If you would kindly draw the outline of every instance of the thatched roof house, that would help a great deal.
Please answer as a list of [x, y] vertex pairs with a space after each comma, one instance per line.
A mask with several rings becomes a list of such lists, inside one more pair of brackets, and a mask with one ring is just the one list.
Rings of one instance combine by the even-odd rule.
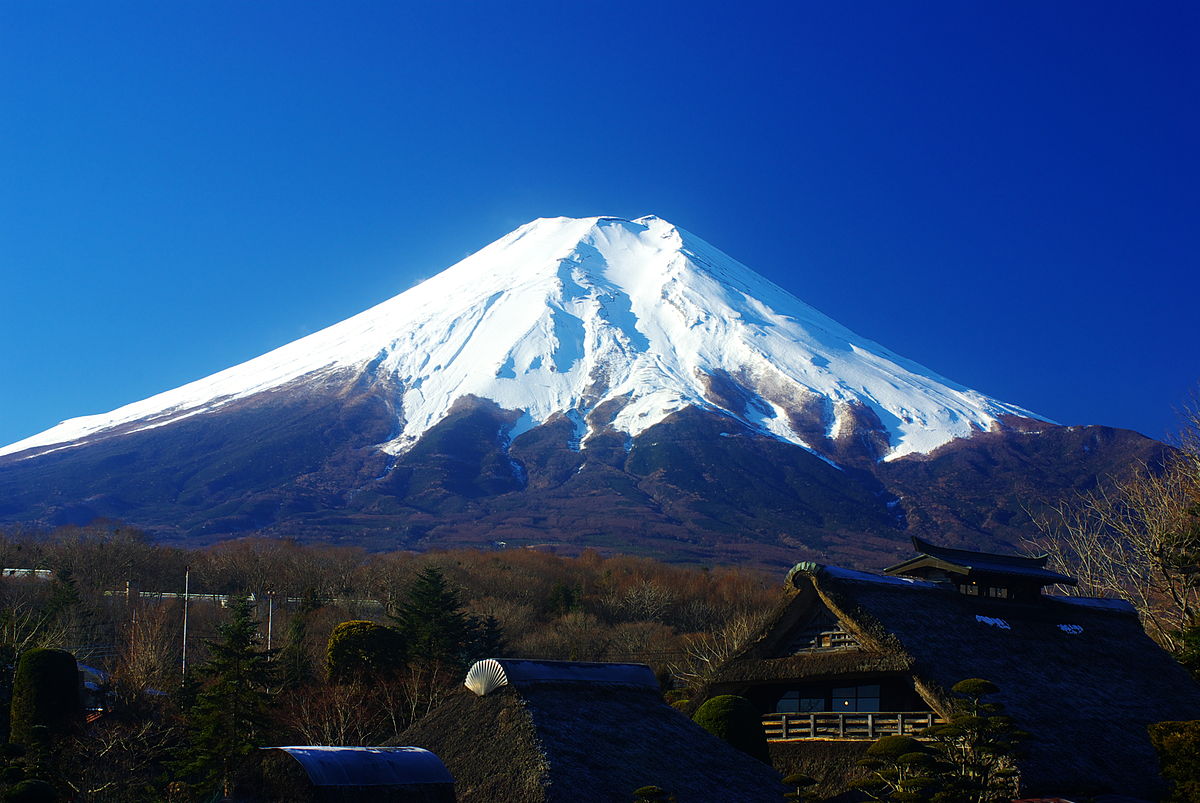
[[1032, 738], [1020, 766], [1024, 794], [1091, 794], [1107, 792], [1155, 799], [1161, 785], [1157, 759], [1147, 737], [1147, 725], [1156, 721], [1200, 718], [1200, 690], [1184, 670], [1146, 635], [1131, 605], [1119, 600], [1051, 596], [1041, 593], [1042, 586], [1075, 582], [1045, 569], [1045, 559], [950, 550], [914, 539], [919, 555], [878, 575], [802, 563], [788, 573], [786, 598], [759, 636], [723, 668], [707, 693], [748, 696], [764, 714], [776, 766], [785, 771], [802, 768], [817, 776], [840, 762], [842, 772], [853, 773], [854, 761], [874, 737], [897, 732], [912, 733], [949, 711], [948, 689], [959, 680], [980, 676], [1000, 686], [996, 699]]
[[242, 773], [233, 799], [247, 803], [455, 803], [454, 780], [438, 757], [426, 750], [413, 747], [306, 746], [266, 747], [256, 752]]
[[663, 702], [653, 674], [643, 665], [503, 660], [480, 661], [468, 675], [468, 685], [439, 708], [400, 735], [399, 740], [435, 751], [454, 776], [460, 803], [503, 801], [514, 803], [546, 803], [585, 800], [632, 800], [634, 789], [653, 784], [675, 794], [679, 801], [780, 801], [783, 790], [775, 770], [724, 743]]

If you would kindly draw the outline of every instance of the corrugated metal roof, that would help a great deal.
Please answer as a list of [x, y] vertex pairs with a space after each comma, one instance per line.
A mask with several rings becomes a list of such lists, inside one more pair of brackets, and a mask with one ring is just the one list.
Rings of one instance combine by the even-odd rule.
[[314, 786], [392, 786], [422, 784], [452, 784], [454, 779], [438, 757], [427, 750], [415, 747], [296, 746], [272, 747], [288, 753], [302, 765]]

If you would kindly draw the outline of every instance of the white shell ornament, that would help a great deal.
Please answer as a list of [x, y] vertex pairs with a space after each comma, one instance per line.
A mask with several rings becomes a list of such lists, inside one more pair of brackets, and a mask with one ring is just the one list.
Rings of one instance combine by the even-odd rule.
[[467, 674], [464, 685], [478, 696], [484, 696], [495, 689], [508, 684], [508, 679], [502, 665], [496, 659], [483, 659], [472, 665]]

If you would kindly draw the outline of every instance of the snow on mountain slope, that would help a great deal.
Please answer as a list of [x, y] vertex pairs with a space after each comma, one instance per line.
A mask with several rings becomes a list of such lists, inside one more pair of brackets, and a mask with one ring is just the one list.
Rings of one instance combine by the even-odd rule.
[[[561, 412], [576, 422], [580, 442], [588, 435], [587, 414], [605, 400], [625, 399], [611, 425], [634, 436], [687, 405], [721, 410], [779, 438], [813, 449], [812, 417], [832, 440], [862, 424], [864, 409], [873, 413], [888, 439], [884, 459], [931, 450], [955, 438], [995, 427], [1003, 416], [1039, 417], [958, 385], [850, 331], [700, 239], [654, 216], [630, 221], [611, 217], [536, 219], [417, 286], [352, 318], [214, 375], [104, 414], [73, 419], [0, 450], [0, 456], [34, 449], [30, 456], [109, 434], [159, 426], [297, 381], [328, 380], [339, 370], [368, 375], [396, 400], [398, 437], [380, 447], [400, 453], [445, 416], [456, 400], [470, 394], [525, 413], [510, 432], [514, 436]], [[810, 426], [800, 427], [802, 409]]]

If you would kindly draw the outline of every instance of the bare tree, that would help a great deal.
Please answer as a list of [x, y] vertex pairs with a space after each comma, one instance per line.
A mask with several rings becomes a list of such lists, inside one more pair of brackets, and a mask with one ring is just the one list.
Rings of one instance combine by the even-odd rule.
[[358, 682], [341, 684], [324, 684], [307, 687], [289, 695], [281, 719], [284, 725], [292, 730], [308, 744], [335, 745], [372, 745], [396, 734], [395, 706], [390, 704], [390, 688], [381, 704], [381, 689], [391, 683], [370, 684]]
[[718, 630], [693, 634], [684, 638], [684, 658], [670, 665], [672, 674], [691, 689], [699, 689], [705, 685], [722, 665], [736, 654], [761, 627], [769, 612], [736, 616]]
[[69, 741], [70, 769], [63, 780], [74, 794], [72, 799], [82, 801], [146, 801], [162, 799], [153, 789], [163, 763], [178, 740], [179, 734], [169, 725], [162, 724], [160, 716], [136, 720], [103, 720]]
[[[1179, 633], [1195, 621], [1200, 609], [1200, 589], [1197, 561], [1200, 556], [1200, 452], [1186, 447], [1168, 457], [1161, 471], [1143, 466], [1131, 476], [1057, 505], [1047, 515], [1033, 516], [1040, 535], [1028, 543], [1050, 554], [1052, 567], [1079, 580], [1078, 593], [1092, 596], [1125, 598], [1135, 606], [1150, 635], [1171, 651], [1180, 649]], [[1198, 444], [1200, 423], [1193, 417], [1189, 431], [1193, 448]]]

